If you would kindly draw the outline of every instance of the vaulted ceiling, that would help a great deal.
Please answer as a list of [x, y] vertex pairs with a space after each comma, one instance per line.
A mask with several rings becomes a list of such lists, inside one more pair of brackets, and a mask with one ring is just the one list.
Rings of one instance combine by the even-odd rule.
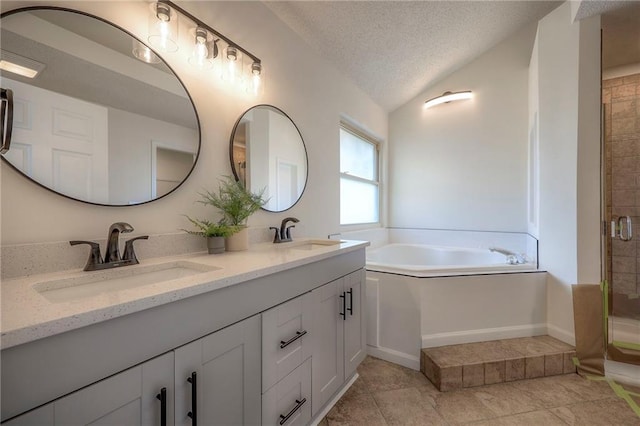
[[[388, 111], [393, 111], [430, 86], [473, 60], [529, 23], [536, 22], [560, 5], [561, 1], [485, 1], [265, 1], [266, 6], [303, 39], [353, 81], [376, 102]], [[605, 68], [640, 62], [640, 1], [589, 0], [576, 3], [576, 20], [603, 13], [604, 45], [603, 64]]]

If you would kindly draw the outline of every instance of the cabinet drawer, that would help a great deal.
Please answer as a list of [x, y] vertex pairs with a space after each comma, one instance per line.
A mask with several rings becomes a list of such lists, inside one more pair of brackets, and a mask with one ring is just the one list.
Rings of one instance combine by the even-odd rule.
[[312, 303], [310, 293], [306, 293], [298, 297], [275, 307], [263, 313], [262, 318], [262, 370], [263, 374], [262, 387], [263, 394], [312, 355], [311, 340]]
[[272, 425], [281, 426], [305, 425], [309, 423], [311, 419], [311, 359], [307, 359], [304, 363], [263, 394], [262, 399], [262, 424], [268, 426]]

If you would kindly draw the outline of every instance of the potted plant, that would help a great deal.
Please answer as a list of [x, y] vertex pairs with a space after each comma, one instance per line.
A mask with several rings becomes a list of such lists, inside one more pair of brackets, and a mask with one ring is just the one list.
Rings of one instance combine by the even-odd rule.
[[230, 176], [226, 176], [219, 180], [220, 184], [217, 192], [213, 192], [207, 191], [201, 194], [202, 198], [200, 202], [207, 205], [211, 205], [219, 209], [223, 216], [220, 223], [225, 224], [233, 228], [234, 232], [226, 238], [226, 247], [228, 251], [235, 251], [246, 250], [248, 247], [248, 231], [246, 226], [246, 222], [249, 217], [263, 206], [268, 200], [264, 198], [264, 188], [258, 193], [253, 193], [245, 188], [244, 184]]
[[209, 254], [217, 254], [225, 252], [225, 238], [228, 237], [238, 230], [237, 227], [231, 226], [221, 223], [216, 223], [206, 220], [194, 219], [185, 215], [186, 218], [194, 225], [197, 230], [190, 230], [182, 229], [186, 232], [193, 235], [198, 235], [206, 238], [208, 251]]

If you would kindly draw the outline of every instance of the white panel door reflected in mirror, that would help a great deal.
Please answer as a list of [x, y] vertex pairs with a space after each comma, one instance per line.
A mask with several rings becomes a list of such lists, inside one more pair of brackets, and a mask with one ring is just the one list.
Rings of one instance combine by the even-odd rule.
[[[16, 170], [38, 184], [61, 195], [91, 204], [123, 206], [145, 203], [172, 192], [189, 176], [195, 164], [200, 148], [200, 130], [196, 109], [182, 83], [169, 67], [157, 56], [155, 63], [146, 63], [134, 56], [134, 48], [143, 44], [123, 29], [100, 18], [69, 9], [44, 6], [10, 11], [2, 15], [0, 27], [1, 46], [0, 59], [39, 65], [39, 73], [32, 79], [4, 70], [0, 71], [0, 87], [12, 90], [14, 99], [13, 142], [9, 151], [2, 156]], [[163, 149], [158, 163], [158, 147]]]
[[270, 199], [262, 209], [273, 212], [281, 212], [289, 209], [299, 201], [306, 186], [308, 171], [308, 162], [306, 148], [301, 134], [295, 124], [282, 110], [270, 105], [257, 105], [246, 111], [235, 124], [230, 141], [230, 153], [232, 169], [235, 177], [253, 192], [258, 192], [265, 188], [265, 198]]

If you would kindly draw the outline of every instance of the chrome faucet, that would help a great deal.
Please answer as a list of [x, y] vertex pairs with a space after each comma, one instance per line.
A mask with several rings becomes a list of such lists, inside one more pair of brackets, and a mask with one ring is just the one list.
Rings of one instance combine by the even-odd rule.
[[120, 233], [131, 233], [134, 229], [130, 224], [123, 222], [117, 222], [110, 226], [108, 234], [104, 260], [101, 255], [99, 243], [78, 240], [70, 241], [70, 245], [86, 244], [91, 247], [90, 254], [84, 269], [86, 271], [90, 271], [120, 267], [139, 263], [134, 251], [133, 242], [142, 239], [148, 239], [148, 236], [139, 236], [126, 241], [124, 254], [120, 258], [119, 249], [119, 237]]
[[120, 233], [129, 233], [133, 231], [133, 227], [129, 224], [124, 222], [116, 222], [111, 225], [108, 232], [107, 243], [104, 260], [107, 263], [121, 260], [119, 252], [119, 237]]
[[270, 227], [271, 230], [275, 230], [275, 233], [273, 243], [279, 243], [288, 242], [292, 241], [291, 232], [291, 228], [295, 227], [295, 225], [286, 226], [288, 222], [298, 223], [299, 219], [292, 217], [288, 217], [282, 220], [280, 228], [274, 227]]
[[511, 265], [518, 264], [522, 264], [527, 263], [527, 257], [523, 254], [516, 253], [506, 249], [497, 247], [491, 247], [488, 249], [492, 252], [500, 253], [506, 256], [506, 262]]

